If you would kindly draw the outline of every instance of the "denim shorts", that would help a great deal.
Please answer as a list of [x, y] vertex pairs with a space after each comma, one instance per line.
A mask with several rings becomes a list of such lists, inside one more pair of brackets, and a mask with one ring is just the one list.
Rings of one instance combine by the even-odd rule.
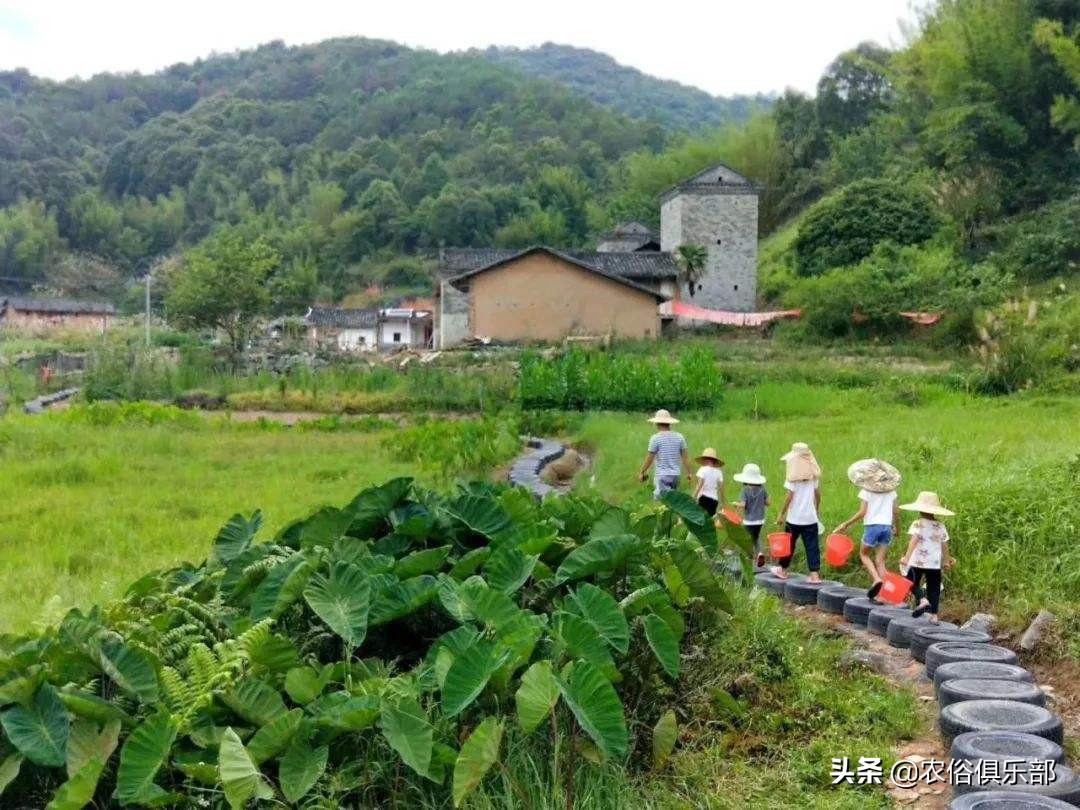
[[862, 544], [869, 547], [886, 547], [890, 544], [892, 537], [892, 527], [887, 525], [867, 525], [864, 529]]

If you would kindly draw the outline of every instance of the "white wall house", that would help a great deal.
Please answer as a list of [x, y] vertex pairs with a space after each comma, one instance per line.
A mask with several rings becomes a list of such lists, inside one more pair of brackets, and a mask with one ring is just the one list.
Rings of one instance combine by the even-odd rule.
[[311, 307], [304, 320], [307, 327], [309, 340], [313, 346], [333, 347], [340, 351], [352, 352], [373, 351], [378, 350], [379, 315], [378, 311], [365, 309], [343, 309], [323, 307]]
[[379, 347], [384, 350], [430, 348], [432, 344], [432, 315], [431, 311], [405, 308], [382, 309], [379, 314]]

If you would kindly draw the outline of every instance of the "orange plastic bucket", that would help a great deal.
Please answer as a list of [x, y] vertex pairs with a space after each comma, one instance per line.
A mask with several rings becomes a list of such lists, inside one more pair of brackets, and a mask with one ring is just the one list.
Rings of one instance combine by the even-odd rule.
[[721, 510], [721, 514], [726, 520], [735, 525], [742, 525], [743, 521], [742, 517], [733, 509], [729, 507], [723, 507]]
[[825, 546], [825, 557], [826, 561], [830, 566], [839, 568], [845, 566], [854, 548], [854, 543], [849, 536], [842, 534], [835, 533], [828, 535]]
[[913, 585], [912, 581], [906, 577], [887, 571], [883, 578], [882, 586], [878, 596], [881, 600], [898, 605], [903, 603], [907, 597]]
[[769, 546], [771, 556], [776, 559], [782, 559], [792, 556], [793, 551], [792, 546], [792, 535], [787, 532], [776, 532], [768, 535]]

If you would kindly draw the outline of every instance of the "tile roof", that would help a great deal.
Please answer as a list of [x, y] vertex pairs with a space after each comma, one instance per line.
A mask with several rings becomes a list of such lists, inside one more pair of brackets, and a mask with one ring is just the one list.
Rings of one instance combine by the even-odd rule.
[[60, 314], [89, 314], [110, 315], [115, 314], [115, 308], [111, 303], [101, 302], [78, 301], [66, 299], [34, 299], [18, 297], [0, 298], [0, 311], [9, 308], [25, 312], [40, 312]]
[[622, 223], [617, 225], [602, 235], [600, 239], [612, 239], [622, 237], [641, 237], [655, 241], [659, 241], [659, 235], [647, 226], [640, 222], [636, 221]]
[[338, 328], [375, 328], [378, 321], [378, 312], [373, 309], [348, 309], [324, 307], [311, 307], [304, 320], [308, 325]]
[[[562, 250], [548, 248], [555, 254], [570, 257], [578, 263], [586, 265], [606, 275], [612, 275], [631, 280], [646, 281], [673, 279], [678, 276], [678, 268], [673, 254], [659, 251], [613, 252]], [[473, 249], [444, 249], [440, 255], [440, 272], [443, 278], [450, 278], [515, 257], [523, 251], [512, 249], [477, 248]]]
[[662, 300], [666, 300], [667, 296], [651, 288], [638, 283], [627, 276], [600, 265], [594, 258], [602, 256], [618, 256], [627, 257], [649, 255], [644, 253], [616, 254], [607, 254], [596, 252], [586, 252], [592, 258], [588, 261], [579, 258], [577, 253], [565, 252], [545, 246], [535, 246], [518, 251], [504, 251], [510, 255], [497, 257], [485, 264], [481, 264], [449, 277], [447, 281], [454, 285], [470, 277], [505, 264], [522, 257], [541, 251], [548, 253], [589, 271]]

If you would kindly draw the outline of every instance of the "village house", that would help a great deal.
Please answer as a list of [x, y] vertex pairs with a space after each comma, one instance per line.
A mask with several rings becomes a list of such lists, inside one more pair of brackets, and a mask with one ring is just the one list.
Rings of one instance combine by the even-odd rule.
[[308, 332], [309, 343], [315, 347], [333, 347], [340, 351], [377, 351], [378, 311], [374, 309], [345, 309], [325, 307], [311, 307], [304, 319]]
[[[672, 319], [670, 302], [684, 300], [702, 308], [732, 312], [751, 312], [756, 302], [758, 202], [761, 187], [723, 164], [718, 164], [665, 191], [660, 198], [660, 234], [638, 222], [625, 223], [602, 235], [594, 251], [565, 250], [541, 245], [524, 250], [482, 248], [440, 250], [433, 340], [437, 348], [450, 348], [476, 336], [510, 342], [555, 341], [569, 336], [656, 337]], [[681, 276], [675, 252], [682, 245], [697, 245], [705, 248], [706, 261], [692, 291]]]
[[44, 333], [61, 330], [73, 330], [105, 335], [115, 314], [115, 307], [108, 303], [79, 301], [60, 299], [33, 299], [18, 297], [0, 298], [0, 328], [11, 329], [20, 329], [32, 332]]
[[406, 349], [424, 349], [432, 347], [433, 324], [431, 311], [408, 307], [383, 309], [379, 314], [379, 349], [385, 351], [392, 351]]

